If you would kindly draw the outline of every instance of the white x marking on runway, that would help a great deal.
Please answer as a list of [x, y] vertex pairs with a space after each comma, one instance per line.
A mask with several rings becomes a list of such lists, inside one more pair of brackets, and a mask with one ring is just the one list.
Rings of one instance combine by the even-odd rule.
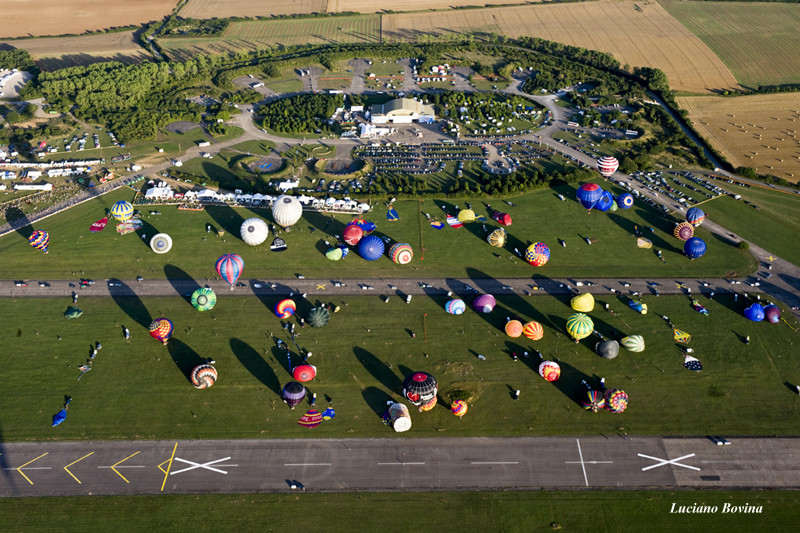
[[650, 470], [651, 469], [669, 464], [693, 470], [700, 471], [701, 469], [696, 467], [679, 463], [678, 461], [689, 458], [696, 455], [693, 453], [678, 458], [669, 460], [667, 459], [662, 459], [642, 454], [637, 454], [638, 456], [646, 458], [656, 461], [658, 463], [642, 468], [642, 471]]
[[[174, 461], [179, 461], [186, 464], [193, 465], [183, 469], [170, 472], [170, 475], [173, 475], [189, 471], [194, 469], [201, 468], [223, 474], [229, 473], [221, 469], [210, 467], [212, 465], [231, 459], [231, 457], [228, 457], [204, 463], [198, 463], [177, 457], [175, 457]], [[228, 467], [239, 466], [237, 465], [219, 465]]]

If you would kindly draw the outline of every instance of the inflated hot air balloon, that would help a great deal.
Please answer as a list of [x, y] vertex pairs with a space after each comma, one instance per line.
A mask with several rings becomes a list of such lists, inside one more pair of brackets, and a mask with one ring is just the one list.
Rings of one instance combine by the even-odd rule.
[[150, 335], [157, 340], [161, 341], [165, 345], [166, 345], [173, 332], [174, 327], [172, 322], [169, 319], [161, 317], [163, 318], [157, 318], [151, 322], [149, 329]]
[[550, 251], [548, 246], [542, 242], [538, 242], [529, 246], [526, 250], [524, 256], [526, 261], [530, 263], [531, 265], [539, 267], [547, 263], [550, 257]]
[[642, 314], [647, 314], [648, 308], [646, 304], [640, 301], [631, 299], [628, 303], [629, 307], [634, 310]]
[[409, 243], [396, 243], [389, 248], [389, 256], [393, 262], [402, 265], [410, 263], [413, 257], [413, 250]]
[[551, 382], [558, 380], [560, 376], [561, 372], [560, 366], [556, 362], [552, 361], [543, 361], [539, 366], [538, 371], [540, 376], [544, 378], [546, 381]]
[[615, 414], [622, 413], [628, 407], [628, 395], [623, 390], [617, 389], [608, 389], [605, 394], [605, 406], [608, 411]]
[[398, 403], [394, 403], [388, 407], [388, 421], [390, 421], [393, 428], [396, 432], [404, 432], [409, 430], [412, 426], [408, 407], [404, 404]]
[[272, 206], [272, 212], [273, 218], [278, 225], [288, 231], [291, 227], [299, 221], [302, 215], [302, 205], [296, 197], [286, 195], [282, 195], [275, 200]]
[[757, 303], [753, 303], [748, 307], [744, 311], [744, 315], [747, 319], [755, 322], [759, 322], [764, 320], [765, 316], [765, 310], [763, 306]]
[[293, 315], [296, 310], [296, 305], [294, 301], [290, 299], [285, 299], [278, 302], [275, 307], [274, 312], [277, 317], [282, 319], [286, 319]]
[[435, 396], [425, 404], [419, 406], [419, 411], [421, 412], [425, 412], [430, 411], [437, 405], [438, 401], [438, 398], [439, 397]]
[[535, 341], [540, 340], [543, 336], [543, 328], [541, 324], [535, 321], [532, 321], [525, 324], [522, 331], [523, 335], [529, 339]]
[[586, 391], [586, 395], [582, 402], [583, 408], [590, 411], [595, 413], [599, 411], [604, 408], [606, 404], [604, 394], [600, 391], [594, 390]]
[[597, 166], [598, 170], [602, 176], [607, 178], [614, 174], [617, 170], [619, 166], [618, 160], [614, 157], [608, 156], [598, 158], [597, 162]]
[[358, 247], [359, 256], [368, 261], [374, 261], [380, 258], [383, 254], [385, 250], [385, 245], [382, 239], [373, 235], [368, 235], [360, 240]]
[[312, 365], [308, 364], [301, 364], [296, 367], [292, 370], [292, 374], [293, 378], [299, 382], [307, 382], [315, 378], [317, 371], [316, 367]]
[[269, 231], [267, 223], [263, 220], [259, 218], [253, 217], [245, 220], [241, 225], [240, 232], [242, 240], [247, 244], [251, 246], [256, 246], [261, 244], [266, 241]]
[[612, 212], [616, 212], [618, 209], [618, 204], [616, 203], [616, 199], [614, 199], [609, 210]]
[[292, 381], [288, 383], [283, 387], [282, 394], [283, 399], [292, 410], [306, 397], [306, 388], [300, 383]]
[[629, 193], [625, 192], [620, 194], [616, 199], [616, 202], [619, 207], [623, 209], [627, 209], [633, 206], [634, 200], [633, 196]]
[[46, 255], [48, 252], [48, 246], [50, 241], [50, 237], [47, 231], [40, 230], [35, 230], [30, 236], [28, 240], [30, 245], [34, 248], [43, 251]]
[[587, 337], [593, 332], [594, 328], [593, 321], [588, 315], [579, 312], [571, 315], [567, 321], [566, 327], [567, 333], [577, 341]]
[[595, 350], [597, 354], [605, 359], [611, 360], [617, 357], [619, 352], [619, 343], [615, 340], [605, 340], [598, 342], [595, 346]]
[[522, 334], [523, 327], [522, 323], [518, 320], [511, 320], [506, 323], [505, 330], [506, 334], [510, 337], [515, 338], [520, 337]]
[[582, 206], [587, 209], [590, 210], [600, 201], [604, 191], [600, 186], [594, 183], [585, 183], [578, 188], [577, 193], [577, 199]]
[[643, 352], [645, 349], [645, 342], [643, 337], [639, 335], [631, 335], [625, 337], [621, 339], [621, 345], [628, 350], [632, 352]]
[[134, 211], [133, 207], [129, 202], [125, 201], [117, 201], [111, 208], [109, 212], [117, 221], [121, 222], [125, 222], [129, 220], [132, 216]]
[[475, 310], [484, 313], [490, 313], [494, 308], [496, 304], [495, 298], [490, 294], [484, 294], [477, 297], [473, 302], [473, 306]]
[[596, 209], [602, 212], [608, 211], [611, 207], [615, 205], [614, 202], [613, 195], [608, 191], [604, 191], [600, 199], [595, 206]]
[[416, 406], [425, 406], [436, 400], [438, 389], [438, 385], [436, 380], [431, 374], [424, 372], [414, 372], [405, 378], [402, 385], [403, 389], [403, 396]]
[[682, 241], [686, 241], [693, 237], [694, 230], [694, 226], [688, 222], [681, 222], [675, 226], [673, 233], [674, 237]]
[[591, 293], [583, 293], [573, 297], [570, 302], [571, 308], [576, 311], [583, 313], [587, 313], [591, 312], [594, 308], [595, 304], [595, 299]]
[[448, 301], [445, 305], [446, 312], [454, 315], [458, 315], [462, 314], [465, 310], [466, 306], [464, 301], [460, 299], [454, 299]]
[[706, 243], [701, 239], [697, 237], [693, 237], [686, 241], [684, 248], [684, 252], [686, 256], [693, 260], [702, 256], [706, 251]]
[[312, 327], [319, 328], [323, 327], [329, 323], [330, 317], [330, 313], [327, 308], [321, 307], [314, 307], [309, 313], [308, 318], [308, 322]]
[[343, 234], [343, 240], [348, 244], [353, 246], [357, 245], [364, 235], [363, 230], [356, 224], [350, 224], [345, 227]]
[[491, 246], [501, 248], [504, 246], [507, 239], [507, 232], [502, 228], [498, 228], [490, 233], [487, 240]]
[[701, 209], [696, 207], [691, 207], [693, 208], [688, 209], [686, 217], [688, 222], [695, 226], [700, 226], [706, 217], [706, 215]]
[[232, 287], [233, 287], [239, 278], [244, 268], [244, 260], [237, 254], [226, 254], [217, 259], [215, 267], [218, 275]]
[[152, 251], [158, 254], [163, 254], [168, 252], [171, 250], [173, 243], [172, 238], [168, 234], [164, 233], [158, 233], [151, 238], [150, 243], [150, 247]]
[[205, 389], [214, 385], [218, 377], [217, 370], [209, 364], [203, 364], [194, 368], [191, 373], [191, 381], [195, 388], [200, 389]]
[[510, 226], [512, 223], [512, 217], [507, 213], [502, 213], [494, 209], [487, 205], [488, 210], [489, 208], [491, 218], [496, 221], [503, 226]]
[[454, 400], [451, 405], [451, 412], [456, 416], [461, 418], [467, 413], [468, 409], [468, 404], [463, 400]]
[[465, 223], [474, 222], [476, 218], [476, 215], [474, 211], [470, 209], [465, 209], [458, 212], [457, 218], [460, 222]]
[[217, 297], [213, 290], [209, 288], [202, 287], [195, 290], [191, 296], [191, 305], [197, 310], [201, 312], [211, 310], [215, 305], [217, 301]]
[[780, 309], [776, 306], [771, 304], [772, 305], [767, 305], [764, 309], [764, 314], [766, 320], [772, 323], [779, 323], [781, 319], [781, 313]]

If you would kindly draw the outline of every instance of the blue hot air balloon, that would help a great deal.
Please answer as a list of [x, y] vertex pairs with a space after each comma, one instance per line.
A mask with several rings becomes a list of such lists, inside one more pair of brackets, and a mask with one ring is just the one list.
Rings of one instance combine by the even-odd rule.
[[614, 204], [614, 200], [612, 194], [608, 191], [604, 191], [600, 199], [594, 207], [600, 211], [605, 212], [609, 210], [612, 206]]
[[584, 208], [591, 210], [600, 200], [604, 192], [600, 186], [594, 183], [584, 183], [577, 191], [577, 199]]
[[759, 322], [764, 320], [765, 316], [765, 312], [763, 306], [757, 303], [754, 303], [748, 307], [744, 311], [744, 315], [747, 319], [755, 322]]
[[382, 239], [373, 235], [368, 235], [360, 240], [358, 246], [358, 253], [364, 260], [373, 261], [379, 259], [383, 254], [385, 250], [385, 245]]
[[697, 237], [692, 237], [685, 242], [684, 248], [684, 252], [686, 256], [693, 260], [702, 256], [706, 251], [706, 243], [701, 239]]
[[692, 207], [687, 211], [686, 220], [690, 223], [695, 227], [700, 225], [706, 217], [706, 215], [701, 209], [696, 207]]
[[218, 275], [233, 288], [244, 268], [244, 260], [237, 254], [225, 254], [218, 259], [215, 265]]
[[619, 207], [623, 209], [627, 209], [633, 206], [634, 202], [634, 198], [631, 194], [626, 192], [621, 194], [616, 198], [616, 202]]

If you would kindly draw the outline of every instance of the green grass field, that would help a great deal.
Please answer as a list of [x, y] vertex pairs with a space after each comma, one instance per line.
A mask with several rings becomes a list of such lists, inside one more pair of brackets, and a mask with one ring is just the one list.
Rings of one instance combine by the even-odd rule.
[[[228, 529], [270, 531], [282, 530], [302, 519], [302, 527], [309, 531], [347, 531], [351, 530], [405, 532], [417, 529], [423, 519], [427, 530], [453, 531], [456, 523], [460, 532], [501, 531], [505, 533], [560, 530], [567, 531], [698, 531], [714, 532], [741, 529], [755, 531], [790, 531], [796, 520], [798, 492], [706, 491], [678, 492], [635, 491], [609, 492], [462, 492], [406, 493], [203, 495], [181, 496], [137, 496], [121, 498], [93, 496], [68, 498], [0, 499], [0, 528], [6, 531], [67, 531], [79, 527], [83, 532], [128, 531], [185, 531], [189, 522], [193, 531], [219, 531], [221, 523]], [[713, 514], [681, 515], [668, 513], [672, 505], [721, 505], [726, 504], [763, 506], [760, 514]], [[203, 520], [196, 520], [198, 509], [203, 509]]]
[[800, 42], [797, 30], [800, 25], [800, 6], [789, 3], [735, 2], [718, 2], [659, 0], [660, 4], [673, 16], [712, 49], [731, 70], [738, 81], [744, 85], [755, 88], [761, 85], [774, 85], [796, 83], [800, 82], [800, 56], [797, 52]]
[[[256, 215], [272, 222], [270, 210], [221, 207], [209, 207], [203, 212], [179, 211], [173, 206], [161, 206], [161, 215], [150, 215], [148, 206], [142, 207], [144, 227], [138, 234], [168, 233], [174, 238], [174, 247], [166, 256], [153, 253], [145, 242], [133, 234], [118, 236], [112, 223], [101, 233], [91, 234], [88, 228], [119, 199], [133, 199], [132, 190], [125, 188], [85, 203], [37, 223], [35, 227], [51, 233], [50, 253], [45, 255], [32, 249], [27, 242], [30, 227], [0, 238], [0, 279], [30, 278], [59, 279], [80, 276], [102, 278], [114, 276], [128, 280], [138, 275], [163, 278], [165, 261], [177, 265], [192, 277], [203, 278], [211, 275], [215, 259], [224, 253], [239, 252], [246, 262], [243, 278], [287, 278], [299, 272], [310, 278], [464, 276], [475, 269], [493, 277], [564, 276], [606, 277], [635, 276], [686, 276], [697, 277], [745, 275], [756, 269], [753, 257], [700, 228], [697, 234], [706, 240], [709, 249], [703, 257], [692, 262], [683, 256], [681, 243], [672, 237], [674, 221], [643, 204], [614, 213], [586, 212], [574, 199], [575, 185], [564, 185], [511, 198], [516, 208], [497, 200], [491, 205], [512, 215], [514, 221], [505, 250], [491, 248], [484, 237], [497, 226], [492, 221], [474, 223], [459, 229], [431, 227], [420, 213], [427, 213], [444, 222], [442, 204], [455, 214], [455, 204], [465, 207], [464, 200], [398, 200], [394, 205], [401, 219], [392, 223], [385, 220], [386, 207], [379, 202], [367, 217], [378, 224], [376, 234], [411, 244], [417, 256], [409, 266], [396, 265], [385, 258], [370, 263], [353, 254], [341, 262], [331, 262], [324, 257], [325, 241], [334, 242], [352, 216], [307, 212], [291, 232], [282, 234], [290, 249], [279, 254], [269, 252], [270, 239], [258, 247], [248, 247], [238, 237], [242, 220]], [[540, 268], [533, 268], [514, 254], [515, 247], [521, 254], [530, 243], [547, 242], [552, 253], [549, 263]], [[635, 244], [634, 225], [653, 241], [654, 249], [638, 249]], [[223, 239], [205, 230], [208, 223], [227, 232]], [[477, 215], [488, 215], [488, 211], [478, 200], [472, 200]], [[666, 264], [659, 260], [653, 250], [662, 249]], [[216, 162], [203, 160], [209, 174]], [[598, 240], [590, 246], [582, 240], [587, 237]], [[561, 203], [555, 194], [562, 193], [568, 200]], [[469, 261], [465, 261], [464, 249], [471, 250]], [[557, 239], [563, 239], [568, 245], [562, 248]]]

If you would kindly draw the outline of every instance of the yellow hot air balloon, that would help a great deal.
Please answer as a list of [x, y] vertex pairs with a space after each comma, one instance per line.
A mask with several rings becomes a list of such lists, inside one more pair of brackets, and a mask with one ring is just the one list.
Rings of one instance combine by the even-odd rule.
[[476, 218], [475, 212], [470, 209], [465, 209], [460, 211], [457, 215], [458, 220], [463, 223], [474, 222]]
[[501, 248], [503, 247], [505, 243], [507, 238], [507, 234], [505, 230], [501, 228], [498, 228], [491, 233], [487, 238], [487, 240], [491, 246]]
[[587, 337], [591, 334], [594, 329], [593, 322], [588, 315], [579, 312], [572, 315], [570, 317], [567, 321], [566, 327], [567, 333], [577, 341]]
[[582, 293], [572, 298], [571, 302], [571, 306], [573, 310], [585, 313], [591, 312], [594, 309], [595, 301], [592, 294], [588, 293]]

